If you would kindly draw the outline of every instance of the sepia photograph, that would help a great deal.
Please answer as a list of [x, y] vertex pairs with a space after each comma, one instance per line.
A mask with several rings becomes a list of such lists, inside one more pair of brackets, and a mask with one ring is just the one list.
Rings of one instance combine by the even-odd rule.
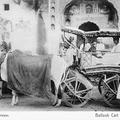
[[[42, 119], [63, 119], [79, 119], [83, 118], [88, 120], [101, 119], [120, 119], [120, 46], [120, 0], [0, 0], [0, 119], [10, 118], [12, 116], [18, 115], [22, 120], [22, 116], [32, 116], [29, 120], [33, 119], [37, 120], [37, 118]], [[55, 113], [57, 117], [55, 118]]]

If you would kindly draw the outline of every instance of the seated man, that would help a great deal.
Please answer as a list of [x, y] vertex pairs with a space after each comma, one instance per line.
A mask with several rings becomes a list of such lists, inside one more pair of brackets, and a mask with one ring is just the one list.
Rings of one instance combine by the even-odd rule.
[[114, 37], [113, 40], [115, 45], [114, 46], [111, 51], [111, 53], [107, 53], [103, 56], [103, 60], [102, 58], [104, 64], [110, 64], [119, 65], [120, 63], [120, 47], [119, 38], [118, 37]]
[[[116, 36], [113, 40], [115, 45], [111, 51], [111, 52], [106, 53], [103, 57], [102, 55], [102, 57], [100, 60], [96, 60], [96, 58], [93, 63], [100, 63], [106, 65], [119, 65], [120, 63], [120, 47], [119, 38], [117, 37]], [[93, 59], [94, 59], [94, 58], [93, 57]]]

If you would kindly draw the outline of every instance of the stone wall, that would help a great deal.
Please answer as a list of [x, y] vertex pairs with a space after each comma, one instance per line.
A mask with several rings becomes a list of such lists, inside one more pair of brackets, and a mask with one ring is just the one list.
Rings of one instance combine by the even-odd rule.
[[[58, 49], [58, 45], [60, 38], [61, 33], [60, 32], [60, 28], [62, 24], [63, 26], [64, 20], [64, 14], [63, 16], [64, 10], [66, 5], [72, 1], [73, 0], [55, 0], [56, 2], [56, 18], [55, 23], [57, 27], [56, 27], [55, 31], [51, 31], [50, 26], [50, 19], [51, 19], [49, 15], [50, 15], [46, 9], [47, 7], [48, 9], [48, 5], [46, 2], [47, 0], [45, 2], [42, 6], [41, 9], [42, 9], [42, 13], [46, 28], [47, 34], [46, 36], [49, 42], [47, 43], [46, 48], [52, 51], [49, 52], [52, 53], [56, 53], [56, 49]], [[7, 12], [4, 12], [7, 14], [3, 15], [5, 14], [1, 15], [7, 18], [5, 19], [9, 18], [12, 22], [13, 24], [13, 31], [20, 30], [20, 28], [22, 32], [22, 29], [30, 31], [27, 36], [26, 38], [26, 42], [28, 41], [29, 44], [29, 39], [34, 39], [36, 38], [32, 38], [36, 36], [35, 26], [34, 26], [36, 23], [36, 19], [35, 14], [31, 9], [31, 12], [26, 9], [23, 9], [21, 13], [21, 10], [19, 9], [19, 5], [16, 5], [11, 2], [11, 0], [1, 0], [4, 2], [0, 2], [1, 5], [5, 3], [5, 1], [10, 1], [10, 5], [11, 11]], [[73, 16], [72, 21], [72, 26], [74, 26], [77, 28], [83, 23], [89, 21], [90, 21], [97, 24], [98, 25], [100, 29], [108, 29], [113, 27], [107, 24], [107, 16], [98, 16], [94, 15], [92, 16], [85, 17], [83, 16]], [[117, 10], [118, 14], [119, 17], [120, 15], [120, 9], [119, 4], [120, 6], [120, 0], [107, 0], [112, 3]], [[16, 37], [13, 38], [16, 40], [18, 40], [18, 38], [22, 38], [18, 36], [13, 32], [13, 33]], [[32, 41], [30, 46], [36, 45], [35, 41], [30, 40]], [[54, 47], [51, 45], [56, 44]], [[21, 40], [22, 41], [24, 41], [25, 38]], [[119, 29], [120, 27], [120, 21], [119, 24]], [[2, 8], [0, 7], [0, 9], [4, 9]], [[23, 33], [25, 33], [24, 31]], [[34, 32], [34, 36], [33, 34]], [[33, 49], [35, 49], [34, 47]], [[22, 13], [24, 14], [21, 14]]]
[[[35, 10], [28, 6], [27, 3], [23, 2], [19, 3], [21, 4], [16, 4], [11, 0], [1, 0], [0, 3], [0, 10], [1, 10], [3, 14], [0, 15], [1, 16], [4, 18], [9, 20], [10, 22], [11, 20], [12, 32], [10, 33], [10, 37], [9, 42], [13, 43], [12, 44], [12, 49], [19, 49], [23, 51], [32, 51], [32, 53], [34, 53], [38, 52], [36, 51], [41, 49], [41, 45], [44, 43], [43, 41], [44, 37], [42, 36], [40, 37], [38, 36], [42, 33], [37, 34], [37, 27], [40, 28], [42, 27], [38, 25], [41, 23], [37, 23], [41, 20], [39, 20], [39, 16], [37, 12], [35, 12]], [[49, 28], [48, 27], [49, 22], [48, 17], [48, 3], [45, 2], [49, 0], [44, 0], [42, 5], [41, 6], [41, 13], [44, 20], [44, 24], [43, 25], [47, 27], [45, 29]], [[10, 5], [10, 7], [9, 11], [5, 11], [3, 7], [6, 3]], [[46, 33], [44, 31], [44, 33], [43, 35]], [[43, 32], [42, 29], [41, 32]], [[42, 37], [43, 39], [41, 39]], [[38, 40], [39, 39], [41, 40]]]

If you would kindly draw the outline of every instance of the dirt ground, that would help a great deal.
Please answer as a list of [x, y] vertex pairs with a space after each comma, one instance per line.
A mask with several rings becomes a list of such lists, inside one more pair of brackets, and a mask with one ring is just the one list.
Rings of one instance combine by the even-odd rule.
[[83, 107], [82, 108], [78, 107], [73, 108], [64, 106], [56, 107], [52, 106], [48, 100], [37, 98], [33, 98], [26, 96], [20, 96], [19, 99], [19, 104], [15, 106], [11, 106], [11, 95], [4, 95], [2, 99], [0, 99], [0, 111], [119, 111], [120, 109], [120, 108], [111, 108], [107, 106], [106, 105], [100, 95], [96, 92], [95, 94], [94, 92], [96, 99], [91, 100]]

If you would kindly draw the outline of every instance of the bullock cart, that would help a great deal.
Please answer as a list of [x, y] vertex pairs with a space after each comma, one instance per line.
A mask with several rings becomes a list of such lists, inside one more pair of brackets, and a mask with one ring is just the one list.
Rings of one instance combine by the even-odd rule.
[[[66, 39], [63, 41], [65, 42], [72, 46], [80, 55], [80, 63], [68, 67], [63, 78], [61, 82], [61, 85], [63, 89], [65, 98], [66, 101], [73, 106], [78, 106], [82, 107], [83, 106], [91, 99], [93, 99], [92, 91], [94, 93], [96, 89], [93, 88], [97, 88], [97, 90], [98, 90], [106, 104], [107, 105], [111, 107], [113, 107], [120, 106], [120, 103], [118, 99], [117, 98], [118, 89], [120, 81], [120, 56], [119, 58], [120, 54], [119, 52], [115, 53], [110, 51], [112, 50], [108, 49], [104, 49], [103, 51], [99, 51], [99, 53], [102, 53], [102, 56], [100, 57], [95, 56], [95, 53], [96, 55], [98, 51], [83, 51], [79, 51], [79, 48], [71, 43]], [[118, 31], [102, 31], [86, 32], [79, 30], [71, 28], [62, 28], [63, 33], [64, 31], [64, 35], [67, 33], [73, 34], [81, 37], [81, 41], [82, 39], [85, 48], [85, 41], [88, 41], [88, 38], [95, 38], [102, 37], [102, 39], [108, 37], [113, 38], [117, 37], [118, 39], [120, 36], [120, 32]]]

